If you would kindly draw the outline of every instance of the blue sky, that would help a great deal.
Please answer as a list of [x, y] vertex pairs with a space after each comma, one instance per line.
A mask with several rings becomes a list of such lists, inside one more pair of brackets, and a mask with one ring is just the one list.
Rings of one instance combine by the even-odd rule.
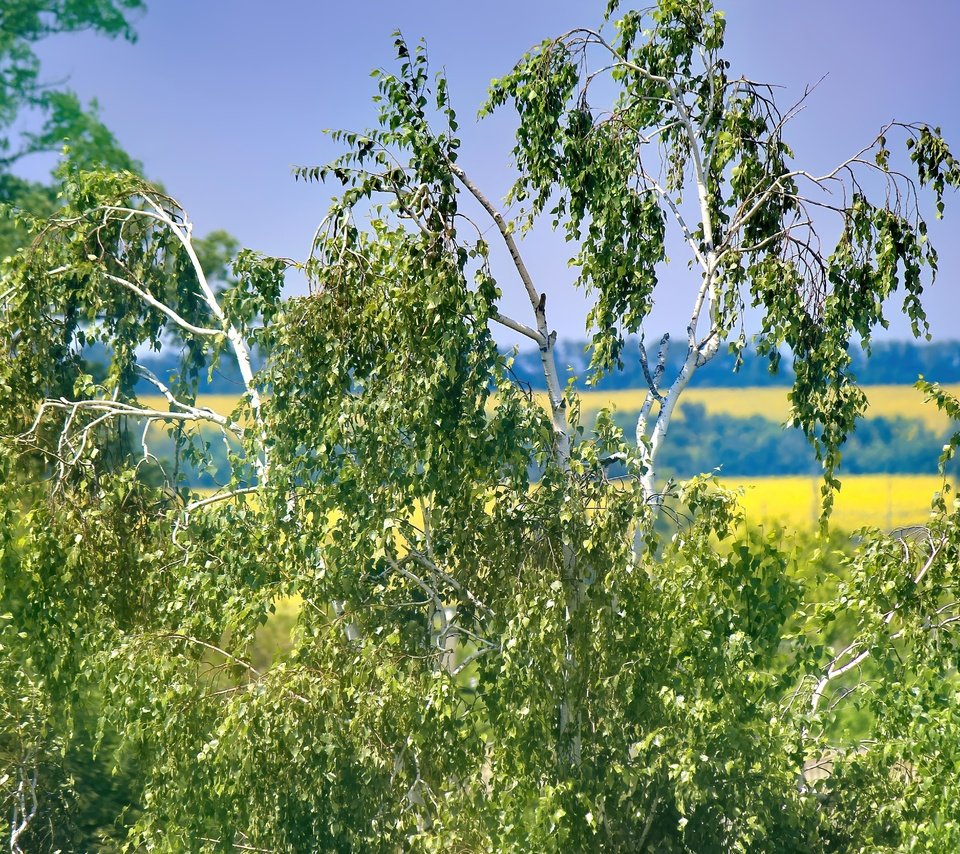
[[[104, 119], [128, 150], [186, 206], [200, 233], [224, 227], [245, 245], [270, 254], [303, 258], [333, 189], [293, 183], [290, 166], [323, 164], [338, 152], [322, 131], [324, 127], [364, 128], [374, 121], [372, 67], [391, 65], [393, 29], [401, 29], [409, 40], [425, 37], [433, 65], [446, 68], [461, 121], [462, 163], [493, 198], [503, 195], [510, 183], [511, 120], [508, 111], [477, 124], [473, 118], [491, 78], [503, 74], [530, 45], [573, 26], [597, 24], [603, 3], [566, 0], [489, 0], [485, 3], [360, 0], [350, 3], [301, 0], [148, 0], [149, 10], [138, 22], [139, 40], [134, 46], [87, 35], [59, 36], [40, 45], [46, 79], [66, 78], [83, 99], [98, 98]], [[799, 160], [816, 172], [859, 150], [888, 119], [938, 123], [955, 148], [960, 148], [960, 68], [957, 60], [960, 5], [956, 0], [803, 0], [719, 0], [728, 17], [727, 53], [735, 72], [781, 85], [785, 104], [826, 75], [790, 134]], [[564, 338], [584, 337], [584, 301], [570, 286], [569, 248], [549, 237], [529, 242], [528, 263], [551, 297], [550, 320]], [[927, 301], [936, 338], [960, 338], [960, 197], [953, 196], [945, 220], [930, 232], [941, 253], [941, 274]], [[665, 272], [651, 331], [682, 328], [692, 284], [683, 258]], [[506, 308], [525, 321], [528, 310], [508, 274], [501, 277]], [[906, 338], [909, 326], [895, 316], [890, 335]], [[36, 161], [25, 168], [38, 173], [45, 164]]]

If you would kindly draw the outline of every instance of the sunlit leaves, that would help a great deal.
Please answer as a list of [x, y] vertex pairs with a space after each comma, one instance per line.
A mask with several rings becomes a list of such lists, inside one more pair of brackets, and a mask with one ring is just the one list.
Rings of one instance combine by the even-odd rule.
[[936, 205], [938, 217], [942, 216], [944, 209], [944, 193], [947, 186], [955, 188], [960, 186], [960, 162], [953, 156], [942, 137], [939, 128], [932, 128], [921, 124], [907, 141], [911, 159], [917, 167], [921, 184], [932, 184], [937, 200]]

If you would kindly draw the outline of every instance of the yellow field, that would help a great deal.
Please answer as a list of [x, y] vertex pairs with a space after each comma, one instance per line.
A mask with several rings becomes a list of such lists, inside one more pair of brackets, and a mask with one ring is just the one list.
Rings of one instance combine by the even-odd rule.
[[[780, 422], [786, 421], [788, 412], [787, 389], [783, 387], [745, 387], [741, 388], [720, 388], [688, 389], [683, 393], [677, 410], [681, 412], [684, 404], [701, 403], [708, 412], [743, 417], [758, 415]], [[897, 416], [922, 420], [929, 429], [940, 431], [949, 428], [949, 419], [931, 403], [925, 404], [923, 395], [911, 386], [896, 385], [864, 386], [870, 404], [867, 416], [892, 418]], [[605, 407], [611, 407], [623, 412], [638, 411], [643, 403], [645, 392], [640, 389], [610, 391], [590, 391], [581, 393], [582, 410], [585, 415]], [[942, 387], [953, 395], [960, 395], [960, 384], [947, 384]]]
[[[939, 477], [924, 475], [881, 475], [852, 475], [841, 478], [842, 486], [836, 497], [830, 525], [834, 528], [851, 531], [864, 527], [874, 527], [887, 531], [903, 526], [921, 524], [929, 521], [933, 495], [941, 490], [943, 483]], [[741, 491], [739, 502], [744, 509], [747, 523], [753, 525], [771, 522], [795, 529], [816, 527], [819, 522], [822, 480], [809, 476], [747, 477], [720, 478], [720, 482], [728, 488]], [[201, 489], [198, 494], [205, 497], [213, 494], [213, 490]]]
[[[886, 530], [905, 525], [925, 523], [929, 518], [931, 498], [943, 486], [940, 477], [921, 475], [882, 475], [860, 475], [841, 477], [842, 487], [836, 498], [830, 525], [847, 530], [870, 526]], [[821, 480], [810, 476], [783, 476], [750, 478], [723, 478], [722, 483], [730, 488], [741, 488], [743, 492], [741, 503], [751, 524], [767, 520], [781, 521], [789, 526], [800, 527], [815, 525], [819, 517]]]
[[[739, 417], [758, 415], [780, 422], [785, 421], [788, 413], [787, 389], [783, 387], [746, 387], [742, 388], [722, 388], [686, 389], [677, 410], [682, 413], [684, 404], [700, 403], [708, 412]], [[924, 403], [923, 395], [911, 386], [896, 385], [864, 386], [870, 404], [867, 416], [894, 418], [898, 416], [922, 420], [928, 428], [941, 431], [949, 427], [949, 420], [931, 403]], [[580, 394], [584, 419], [588, 424], [592, 422], [592, 414], [606, 406], [622, 412], [639, 411], [646, 393], [640, 389], [611, 391], [587, 391]], [[201, 395], [197, 405], [205, 406], [224, 416], [229, 415], [237, 404], [237, 396], [228, 394]], [[163, 410], [167, 409], [167, 402], [158, 395], [144, 395], [139, 398], [144, 405]], [[960, 397], [960, 384], [943, 385], [945, 390]]]

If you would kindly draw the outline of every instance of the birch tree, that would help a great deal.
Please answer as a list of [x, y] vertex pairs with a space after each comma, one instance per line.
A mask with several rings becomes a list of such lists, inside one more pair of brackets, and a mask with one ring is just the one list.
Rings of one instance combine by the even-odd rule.
[[[610, 2], [602, 25], [544, 41], [493, 86], [487, 109], [516, 108], [516, 183], [504, 207], [482, 189], [463, 160], [445, 77], [430, 73], [425, 50], [397, 37], [397, 70], [378, 72], [378, 126], [335, 135], [345, 154], [330, 166], [298, 168], [298, 178], [340, 184], [304, 262], [240, 253], [228, 288], [212, 288], [187, 214], [173, 198], [132, 174], [63, 170], [63, 210], [32, 227], [34, 243], [4, 262], [2, 301], [3, 571], [1, 638], [16, 665], [3, 683], [6, 699], [29, 684], [39, 718], [69, 708], [84, 686], [107, 697], [107, 715], [142, 757], [144, 798], [130, 843], [165, 850], [792, 850], [943, 846], [956, 842], [956, 648], [956, 506], [943, 491], [929, 526], [913, 535], [868, 533], [838, 586], [800, 565], [790, 537], [748, 537], [735, 498], [705, 476], [667, 491], [656, 470], [678, 400], [694, 374], [724, 346], [742, 347], [753, 333], [774, 367], [786, 347], [794, 358], [793, 416], [824, 464], [824, 512], [828, 513], [843, 442], [864, 406], [845, 349], [854, 334], [868, 342], [895, 292], [919, 335], [925, 331], [921, 292], [937, 266], [922, 214], [921, 191], [938, 207], [960, 170], [935, 128], [892, 123], [867, 147], [820, 176], [796, 167], [786, 139], [795, 109], [777, 106], [771, 87], [727, 76], [721, 15], [708, 3], [663, 1], [650, 10], [621, 12]], [[587, 432], [555, 359], [551, 283], [540, 281], [521, 240], [528, 228], [558, 228], [570, 241], [578, 283], [592, 294], [593, 370], [640, 358], [650, 388], [633, 438], [622, 436], [607, 413]], [[694, 271], [682, 369], [666, 376], [667, 341], [627, 353], [656, 299], [669, 231], [679, 232]], [[233, 474], [214, 494], [195, 494], [170, 469], [163, 488], [138, 478], [157, 426], [172, 432], [185, 459], [203, 464], [211, 440], [227, 442]], [[499, 324], [537, 345], [549, 394], [545, 408], [513, 380], [493, 333]], [[197, 394], [199, 374], [231, 359], [245, 386], [233, 414], [217, 414]], [[251, 645], [279, 605], [297, 612], [289, 643], [267, 669], [250, 660]], [[24, 834], [31, 776], [9, 776], [12, 851]], [[104, 442], [136, 425], [139, 448], [119, 471], [98, 462]], [[137, 354], [166, 345], [180, 348], [182, 368], [172, 379], [147, 372]], [[81, 348], [94, 340], [109, 346], [110, 367], [101, 383], [82, 372]], [[282, 298], [283, 274], [296, 266], [309, 278], [308, 296]], [[509, 317], [500, 304], [507, 287], [526, 295], [528, 316]], [[844, 730], [856, 705], [869, 706], [866, 736]], [[134, 393], [137, 380], [150, 384], [167, 407], [148, 406]], [[934, 385], [926, 391], [955, 416], [958, 404]], [[818, 235], [837, 232], [829, 252]], [[673, 534], [654, 524], [667, 513]]]

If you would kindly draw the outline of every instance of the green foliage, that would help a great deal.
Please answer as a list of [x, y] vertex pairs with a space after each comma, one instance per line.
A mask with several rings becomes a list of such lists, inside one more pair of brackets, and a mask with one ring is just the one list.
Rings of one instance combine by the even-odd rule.
[[0, 173], [0, 251], [0, 257], [6, 257], [14, 252], [27, 241], [28, 231], [19, 224], [15, 218], [4, 215], [13, 208], [31, 212], [38, 217], [46, 217], [53, 214], [57, 206], [57, 191], [55, 187], [25, 180], [8, 173]]
[[[917, 383], [917, 388], [925, 394], [927, 402], [932, 401], [954, 421], [960, 421], [960, 406], [955, 398], [940, 387], [938, 383], [931, 383], [920, 377]], [[957, 449], [960, 445], [960, 431], [952, 435], [949, 440], [943, 447], [939, 463], [942, 472], [954, 457]]]
[[[199, 246], [177, 201], [133, 173], [62, 168], [62, 206], [48, 219], [20, 215], [34, 239], [4, 263], [0, 280], [0, 515], [0, 642], [9, 665], [0, 672], [0, 786], [16, 852], [58, 811], [73, 738], [95, 712], [102, 755], [138, 762], [132, 809], [118, 818], [129, 851], [643, 850], [682, 851], [957, 849], [957, 744], [957, 504], [945, 484], [926, 528], [889, 535], [863, 530], [854, 549], [748, 529], [735, 497], [704, 476], [659, 495], [651, 489], [660, 430], [629, 443], [608, 412], [587, 432], [573, 385], [560, 391], [544, 296], [534, 286], [508, 224], [459, 167], [457, 125], [443, 77], [430, 75], [425, 50], [396, 37], [398, 73], [378, 72], [379, 127], [335, 136], [346, 151], [332, 166], [297, 169], [303, 180], [336, 179], [341, 188], [304, 264], [310, 295], [281, 299], [285, 261], [239, 251], [221, 235]], [[638, 329], [653, 296], [665, 227], [693, 168], [701, 220], [687, 241], [703, 267], [706, 337], [691, 329], [688, 353], [664, 410], [738, 322], [743, 301], [755, 298], [765, 313], [762, 347], [789, 344], [796, 355], [795, 417], [827, 461], [827, 484], [862, 400], [849, 372], [848, 337], [881, 321], [877, 299], [900, 283], [920, 324], [918, 267], [932, 262], [915, 222], [863, 200], [843, 211], [844, 231], [820, 292], [780, 231], [797, 210], [776, 112], [755, 87], [726, 87], [722, 19], [708, 4], [664, 0], [649, 15], [626, 12], [614, 34], [615, 120], [587, 121], [578, 51], [612, 46], [592, 30], [544, 44], [493, 90], [492, 103], [520, 100], [517, 198], [531, 204], [528, 226], [553, 198], [555, 223], [577, 242], [584, 283], [596, 290], [598, 367], [616, 360], [622, 330]], [[229, 481], [212, 496], [190, 491], [175, 470], [154, 484], [140, 476], [150, 454], [103, 460], [122, 424], [164, 425], [191, 466], [215, 463], [200, 428], [217, 430], [227, 450]], [[504, 317], [484, 232], [464, 210], [461, 185], [493, 219], [531, 302], [536, 329]], [[503, 321], [537, 341], [551, 397], [549, 413], [513, 380], [489, 328]], [[245, 388], [230, 418], [195, 405], [198, 375], [232, 360]], [[951, 181], [949, 151], [909, 127], [924, 181]], [[665, 184], [658, 193], [634, 153], [641, 136], [656, 131], [665, 149]], [[141, 353], [174, 342], [182, 356], [171, 384], [144, 371]], [[82, 358], [88, 341], [104, 345], [106, 367], [95, 383]], [[165, 397], [170, 411], [146, 408], [136, 396], [140, 380]], [[932, 386], [926, 389], [951, 414], [960, 404]], [[31, 813], [30, 782], [36, 778], [44, 809]], [[280, 648], [265, 656], [264, 637], [273, 634]]]
[[36, 42], [53, 34], [92, 30], [111, 37], [120, 36], [131, 40], [135, 37], [129, 21], [129, 13], [144, 9], [143, 0], [9, 0], [0, 13], [0, 29], [4, 36], [0, 52], [0, 127], [7, 127], [24, 105], [35, 105], [45, 92], [39, 81], [39, 61], [31, 48]]
[[[829, 512], [840, 450], [865, 406], [850, 367], [848, 349], [854, 334], [868, 347], [874, 327], [887, 324], [882, 306], [898, 288], [916, 336], [927, 331], [921, 300], [923, 270], [936, 271], [936, 256], [926, 239], [926, 225], [902, 183], [905, 176], [890, 165], [886, 133], [902, 132], [921, 185], [931, 184], [941, 210], [945, 187], [960, 184], [958, 166], [937, 131], [923, 125], [890, 125], [874, 140], [875, 164], [859, 156], [819, 179], [791, 165], [792, 152], [784, 136], [789, 117], [780, 112], [769, 89], [744, 80], [730, 81], [722, 54], [725, 22], [709, 1], [660, 3], [649, 10], [626, 12], [610, 35], [582, 28], [538, 46], [492, 88], [488, 110], [512, 101], [519, 117], [515, 155], [520, 174], [512, 198], [530, 204], [526, 225], [554, 199], [551, 214], [579, 249], [570, 262], [580, 270], [579, 283], [594, 292], [592, 367], [602, 374], [620, 365], [625, 333], [638, 332], [653, 303], [663, 251], [664, 222], [675, 220], [704, 278], [700, 300], [709, 303], [709, 332], [697, 339], [698, 305], [689, 324], [690, 356], [684, 378], [713, 357], [721, 343], [743, 326], [745, 305], [760, 309], [759, 351], [776, 367], [785, 346], [793, 355], [794, 380], [791, 395], [795, 423], [810, 440], [825, 470], [824, 511]], [[820, 257], [813, 204], [849, 173], [848, 202], [827, 204], [838, 214], [840, 236], [830, 257]], [[591, 90], [606, 66], [618, 96], [608, 109], [590, 107]], [[872, 202], [862, 173], [875, 172], [888, 191]], [[737, 353], [746, 343], [742, 332], [729, 345]], [[601, 71], [590, 72], [591, 57], [600, 54]]]

